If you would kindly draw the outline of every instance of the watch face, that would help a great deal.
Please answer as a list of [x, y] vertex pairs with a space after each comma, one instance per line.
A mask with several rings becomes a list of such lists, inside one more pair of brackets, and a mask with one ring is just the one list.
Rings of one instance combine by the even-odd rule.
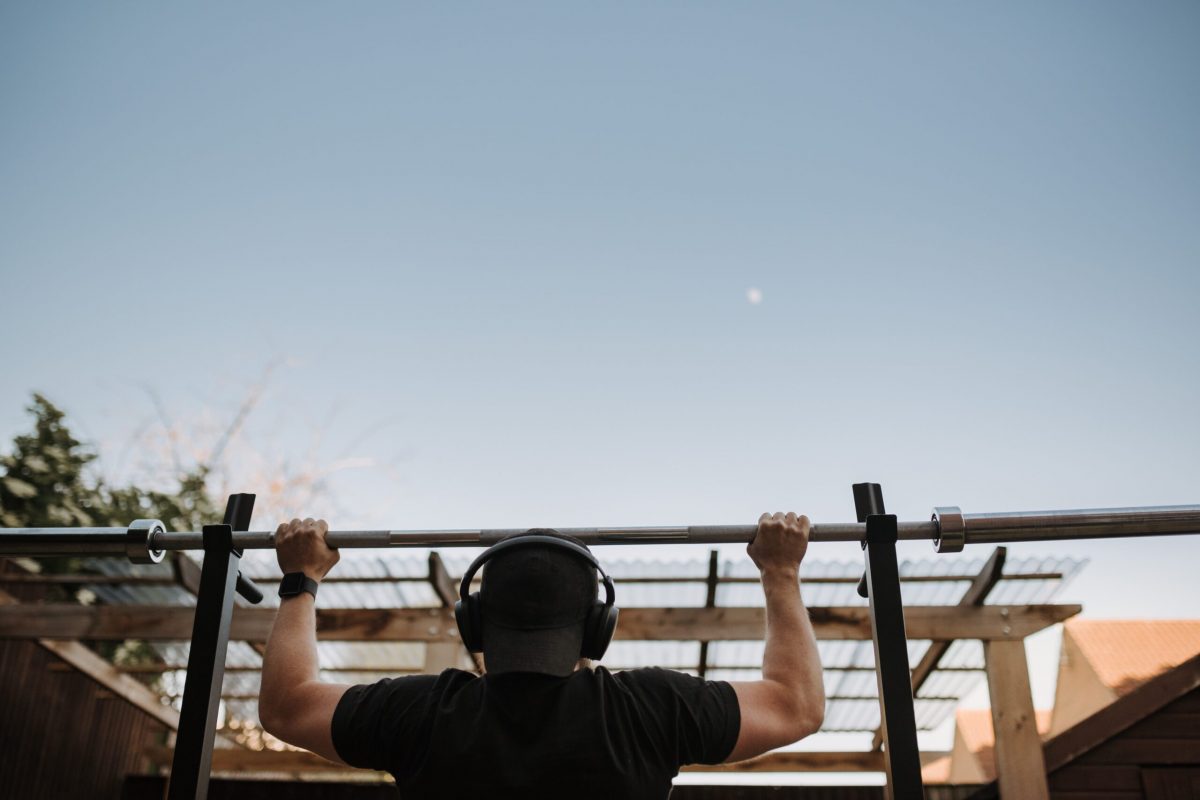
[[280, 595], [292, 595], [300, 593], [303, 589], [304, 583], [304, 575], [301, 573], [289, 573], [283, 576], [280, 586]]

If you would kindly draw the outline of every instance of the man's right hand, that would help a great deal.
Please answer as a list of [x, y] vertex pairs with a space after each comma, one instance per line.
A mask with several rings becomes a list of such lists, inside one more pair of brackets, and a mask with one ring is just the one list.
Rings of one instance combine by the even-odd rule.
[[773, 515], [764, 513], [759, 519], [757, 533], [746, 549], [748, 554], [761, 572], [784, 570], [796, 573], [806, 553], [810, 529], [810, 522], [806, 515], [797, 516], [794, 512], [778, 512]]
[[310, 517], [302, 521], [298, 518], [278, 526], [274, 536], [274, 541], [279, 565], [282, 573], [303, 572], [312, 580], [321, 581], [341, 557], [337, 549], [328, 546], [325, 539], [329, 529], [325, 519], [315, 520]]

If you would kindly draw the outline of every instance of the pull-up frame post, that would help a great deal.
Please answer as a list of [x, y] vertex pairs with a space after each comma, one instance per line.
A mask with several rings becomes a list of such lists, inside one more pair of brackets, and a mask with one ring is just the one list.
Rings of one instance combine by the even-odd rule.
[[886, 514], [880, 484], [862, 483], [853, 486], [857, 518], [867, 526], [863, 544], [866, 566], [864, 580], [869, 602], [887, 780], [886, 792], [889, 798], [917, 799], [924, 797], [912, 691], [896, 545], [897, 539], [897, 521], [895, 516]]
[[249, 527], [255, 494], [236, 494], [229, 497], [222, 525], [205, 526], [203, 531], [204, 555], [192, 632], [181, 712], [168, 789], [168, 800], [204, 800], [207, 796], [213, 749], [235, 591], [241, 593], [254, 603], [261, 601], [262, 595], [254, 585], [240, 575], [238, 569], [241, 553], [233, 544], [235, 530], [244, 531]]

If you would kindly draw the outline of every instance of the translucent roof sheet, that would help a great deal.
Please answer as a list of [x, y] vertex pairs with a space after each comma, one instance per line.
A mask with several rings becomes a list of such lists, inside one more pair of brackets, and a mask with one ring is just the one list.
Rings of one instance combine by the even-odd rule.
[[[427, 556], [409, 551], [344, 551], [336, 573], [321, 586], [322, 608], [362, 608], [439, 607], [443, 604], [429, 582]], [[700, 641], [618, 641], [614, 642], [602, 663], [612, 670], [658, 665], [722, 680], [753, 680], [761, 677], [763, 641], [716, 641], [703, 648]], [[874, 731], [879, 725], [879, 714], [872, 642], [819, 640], [828, 705], [823, 731]], [[681, 560], [615, 559], [604, 563], [617, 585], [618, 605], [625, 607], [701, 607], [707, 603], [709, 562], [705, 557]], [[420, 672], [425, 665], [426, 645], [421, 642], [322, 642], [318, 646], [322, 675], [326, 680], [363, 684], [393, 675]], [[936, 727], [952, 712], [958, 700], [982, 679], [983, 655], [979, 641], [953, 641], [915, 697], [917, 724], [922, 731]], [[984, 557], [945, 557], [902, 561], [902, 594], [906, 605], [956, 605], [987, 561]], [[989, 604], [1047, 603], [1084, 564], [1073, 558], [1039, 557], [1011, 560], [1005, 563], [1002, 578], [986, 599]], [[802, 567], [805, 601], [810, 606], [866, 606], [855, 590], [863, 569], [862, 562], [807, 560]], [[256, 720], [261, 645], [230, 641], [223, 692], [228, 717]], [[762, 607], [764, 600], [755, 566], [745, 558], [723, 559], [717, 565], [716, 606]], [[95, 584], [86, 588], [100, 603], [194, 606], [195, 598], [179, 585]], [[135, 575], [172, 578], [169, 565], [132, 565], [123, 559], [88, 559], [88, 568], [104, 575]], [[243, 572], [265, 586], [272, 586], [281, 577], [272, 551], [248, 551], [242, 561]], [[150, 644], [166, 666], [186, 666], [187, 642], [160, 642]], [[183, 691], [183, 670], [163, 672], [156, 688], [175, 699]], [[440, 554], [455, 583], [469, 564], [471, 555], [457, 551]], [[916, 665], [932, 644], [924, 639], [908, 641], [910, 664]], [[268, 591], [263, 605], [278, 605], [274, 592]], [[135, 673], [138, 678], [152, 682], [159, 674]], [[463, 651], [460, 663], [470, 665]]]

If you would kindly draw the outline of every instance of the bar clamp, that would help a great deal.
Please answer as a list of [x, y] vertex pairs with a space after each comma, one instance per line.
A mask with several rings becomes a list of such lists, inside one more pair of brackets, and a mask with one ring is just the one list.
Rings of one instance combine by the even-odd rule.
[[938, 531], [933, 541], [934, 548], [939, 554], [961, 552], [964, 548], [966, 537], [965, 519], [960, 508], [956, 506], [947, 506], [943, 507], [934, 507], [931, 519], [937, 524]]
[[125, 554], [133, 564], [156, 564], [162, 562], [165, 555], [165, 551], [154, 546], [154, 537], [166, 529], [162, 521], [155, 519], [137, 519], [130, 523], [125, 535]]

